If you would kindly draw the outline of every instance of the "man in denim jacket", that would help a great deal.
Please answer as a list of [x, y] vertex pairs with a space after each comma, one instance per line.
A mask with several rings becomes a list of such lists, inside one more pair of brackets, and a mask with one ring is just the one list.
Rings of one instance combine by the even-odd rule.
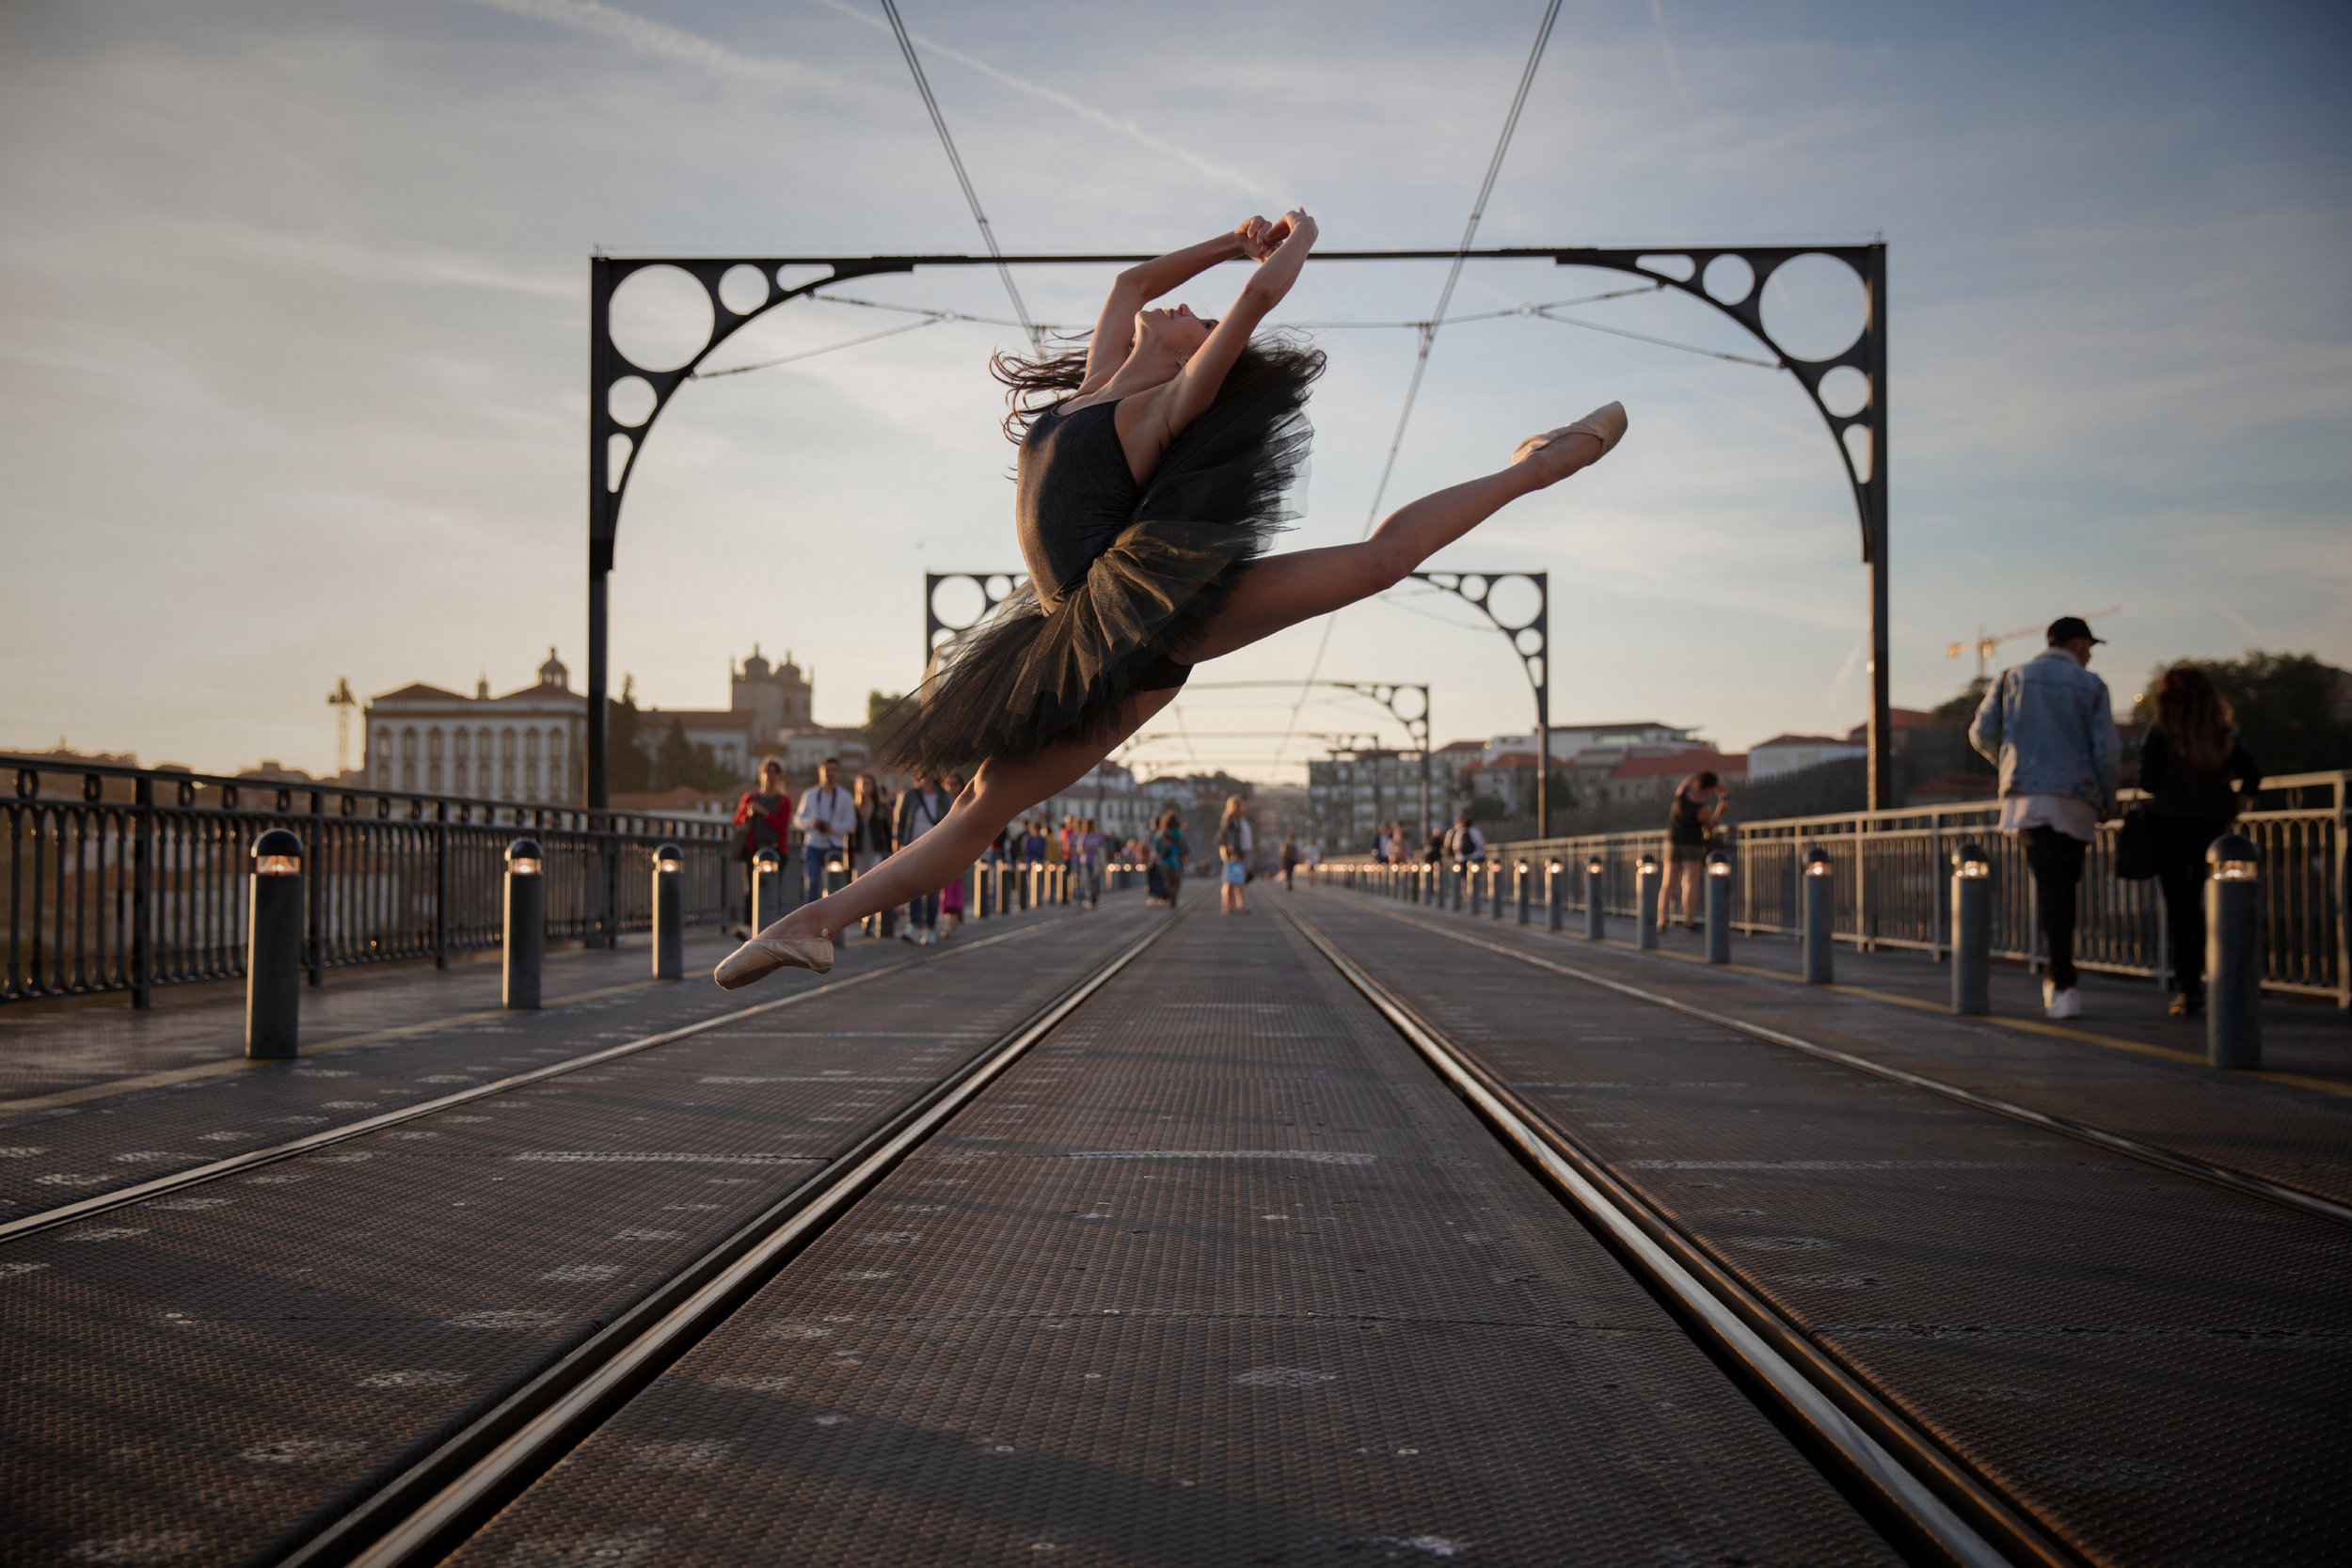
[[2114, 814], [2121, 744], [2106, 685], [2087, 670], [2095, 639], [2082, 617], [2065, 616], [2049, 626], [2046, 651], [2026, 664], [2006, 671], [1987, 692], [1969, 730], [1972, 746], [2000, 768], [2001, 829], [2020, 834], [2036, 884], [2038, 907], [2049, 954], [2043, 994], [2047, 1016], [2071, 1019], [2081, 1013], [2073, 947], [2077, 887], [2097, 824]]

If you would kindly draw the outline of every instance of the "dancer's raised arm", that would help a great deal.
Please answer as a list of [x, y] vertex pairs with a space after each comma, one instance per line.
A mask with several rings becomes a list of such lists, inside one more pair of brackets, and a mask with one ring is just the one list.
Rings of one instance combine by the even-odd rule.
[[1283, 299], [1296, 279], [1318, 234], [1314, 221], [1302, 208], [1290, 212], [1263, 236], [1272, 247], [1226, 314], [1157, 400], [1156, 411], [1164, 424], [1162, 450], [1212, 405], [1227, 373], [1232, 370], [1261, 321]]
[[1077, 396], [1091, 392], [1120, 369], [1132, 351], [1135, 315], [1145, 304], [1216, 265], [1232, 260], [1265, 260], [1272, 248], [1266, 238], [1275, 229], [1264, 217], [1252, 215], [1227, 233], [1126, 269], [1118, 275], [1102, 309], [1089, 349], [1085, 383]]

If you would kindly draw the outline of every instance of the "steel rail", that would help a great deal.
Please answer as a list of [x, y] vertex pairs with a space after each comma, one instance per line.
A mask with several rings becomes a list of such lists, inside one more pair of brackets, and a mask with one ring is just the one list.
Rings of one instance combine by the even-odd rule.
[[211, 1162], [0, 1224], [0, 1243], [266, 1165], [578, 1070], [636, 1053], [927, 964], [952, 959], [959, 954], [1026, 936], [1058, 923], [1049, 920], [957, 946], [957, 950], [933, 957], [908, 958], [868, 972], [612, 1046], [262, 1148]]
[[809, 1179], [729, 1234], [653, 1293], [409, 1467], [297, 1550], [279, 1560], [282, 1568], [383, 1568], [436, 1562], [735, 1312], [844, 1212], [1170, 928], [1183, 914], [1169, 916], [1088, 974]]
[[2352, 1206], [2175, 1150], [1869, 1059], [1783, 1031], [1697, 1006], [1429, 922], [1377, 909], [1388, 918], [1562, 975], [1848, 1068], [2071, 1138], [2243, 1195], [2262, 1198], [2335, 1222], [2352, 1224]]
[[1834, 1476], [1860, 1497], [1867, 1513], [1941, 1562], [1971, 1568], [2080, 1568], [2081, 1560], [2048, 1537], [1952, 1456], [1879, 1400], [1586, 1150], [1352, 959], [1306, 918], [1285, 906], [1283, 915], [1664, 1304], [1704, 1347], [1731, 1366], [1769, 1412], [1795, 1424]]

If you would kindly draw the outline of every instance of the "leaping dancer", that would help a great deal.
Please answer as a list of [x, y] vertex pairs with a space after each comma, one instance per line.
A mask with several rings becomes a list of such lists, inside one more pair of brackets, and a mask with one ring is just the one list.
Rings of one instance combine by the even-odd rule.
[[[1250, 335], [1293, 287], [1318, 233], [1303, 208], [1272, 222], [1254, 216], [1228, 233], [1127, 270], [1115, 280], [1085, 354], [993, 358], [991, 370], [1009, 387], [1007, 434], [1018, 442], [1016, 523], [1028, 582], [979, 626], [942, 649], [883, 758], [918, 772], [977, 768], [944, 821], [841, 890], [787, 913], [718, 964], [715, 981], [735, 990], [786, 965], [829, 971], [834, 933], [875, 912], [931, 893], [963, 871], [1015, 815], [1075, 784], [1173, 698], [1197, 663], [1236, 651], [1286, 627], [1383, 592], [1513, 499], [1559, 483], [1612, 450], [1628, 425], [1619, 403], [1523, 441], [1503, 467], [1405, 504], [1359, 544], [1263, 555], [1286, 518], [1281, 500], [1311, 443], [1304, 404], [1326, 362], [1320, 351]], [[1211, 266], [1246, 258], [1260, 264], [1224, 318], [1204, 321], [1185, 307], [1144, 308]]]

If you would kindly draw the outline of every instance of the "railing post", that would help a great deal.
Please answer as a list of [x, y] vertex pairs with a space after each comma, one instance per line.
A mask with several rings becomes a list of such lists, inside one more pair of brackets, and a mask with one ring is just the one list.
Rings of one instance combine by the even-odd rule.
[[1835, 866], [1830, 851], [1816, 844], [1805, 850], [1803, 863], [1802, 886], [1803, 947], [1805, 982], [1823, 985], [1834, 983]]
[[1599, 942], [1605, 939], [1606, 920], [1606, 860], [1596, 852], [1588, 858], [1585, 869], [1585, 936], [1589, 941]]
[[1655, 855], [1645, 851], [1637, 863], [1637, 947], [1642, 950], [1655, 950], [1659, 947], [1658, 918], [1661, 885], [1660, 864]]
[[1558, 859], [1548, 860], [1546, 871], [1547, 927], [1549, 931], [1560, 932], [1565, 928], [1567, 880], [1565, 864]]
[[253, 870], [249, 879], [246, 968], [246, 1055], [253, 1059], [284, 1059], [297, 1055], [304, 914], [302, 842], [298, 836], [281, 828], [261, 833], [252, 847]]
[[534, 840], [521, 837], [509, 845], [504, 853], [502, 957], [502, 1006], [514, 1010], [532, 1010], [541, 1007], [547, 901], [544, 848]]
[[1982, 1016], [1991, 1013], [1990, 982], [1992, 904], [1991, 858], [1980, 845], [1971, 840], [1959, 846], [1952, 854], [1950, 927], [1952, 939], [1951, 1007], [1956, 1016]]
[[655, 980], [682, 980], [682, 852], [675, 843], [663, 843], [654, 853], [651, 875], [652, 976]]
[[1731, 900], [1733, 866], [1730, 855], [1721, 848], [1708, 852], [1705, 867], [1706, 961], [1711, 965], [1729, 964], [1731, 957]]
[[315, 790], [310, 793], [310, 821], [306, 831], [306, 887], [308, 910], [305, 959], [308, 984], [314, 989], [323, 987], [327, 940], [328, 880], [331, 873], [326, 851], [327, 835], [325, 816], [325, 791]]
[[2249, 839], [2233, 832], [2218, 837], [2206, 851], [2210, 874], [2203, 890], [2206, 919], [2206, 1026], [2208, 1065], [2218, 1069], [2253, 1069], [2262, 1066], [2260, 1002], [2263, 971], [2260, 850]]
[[155, 963], [154, 940], [154, 884], [155, 833], [152, 780], [142, 774], [135, 783], [134, 876], [131, 969], [132, 1006], [137, 1010], [151, 1007]]
[[437, 808], [443, 820], [437, 820], [432, 830], [435, 853], [436, 883], [434, 931], [434, 950], [436, 968], [443, 971], [449, 967], [451, 942], [451, 911], [453, 879], [448, 826], [445, 819], [447, 808], [444, 802]]

